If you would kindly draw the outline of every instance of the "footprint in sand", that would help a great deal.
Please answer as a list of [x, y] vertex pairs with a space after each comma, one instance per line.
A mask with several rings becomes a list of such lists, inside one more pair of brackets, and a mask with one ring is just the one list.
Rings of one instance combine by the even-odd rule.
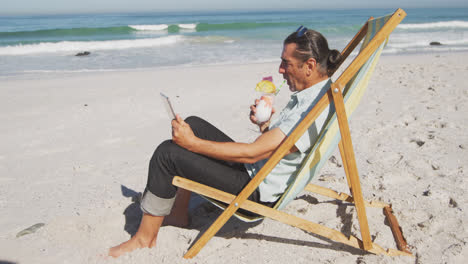
[[422, 147], [425, 143], [426, 142], [418, 139], [413, 139], [409, 141], [411, 142], [409, 143], [415, 143], [420, 147]]

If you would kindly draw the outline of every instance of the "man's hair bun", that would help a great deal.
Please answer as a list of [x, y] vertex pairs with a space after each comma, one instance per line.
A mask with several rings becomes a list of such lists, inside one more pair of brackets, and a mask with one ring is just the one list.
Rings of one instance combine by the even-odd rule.
[[334, 49], [335, 50], [330, 50], [327, 61], [327, 70], [328, 76], [331, 76], [335, 71], [340, 64], [342, 60], [342, 58], [341, 54], [338, 50]]

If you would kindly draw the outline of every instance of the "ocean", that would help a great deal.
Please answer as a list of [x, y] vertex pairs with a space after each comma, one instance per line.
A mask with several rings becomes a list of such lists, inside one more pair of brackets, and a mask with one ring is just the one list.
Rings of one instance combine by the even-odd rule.
[[[283, 39], [301, 25], [321, 32], [329, 41], [329, 47], [341, 50], [370, 16], [378, 17], [392, 13], [396, 9], [357, 9], [355, 10], [326, 10], [215, 12], [179, 13], [83, 14], [18, 16], [0, 16], [0, 77], [23, 76], [32, 74], [132, 70], [177, 66], [188, 67], [202, 65], [236, 64], [270, 62], [279, 62]], [[383, 54], [450, 52], [468, 50], [468, 8], [463, 8], [405, 9], [408, 15], [392, 34]], [[78, 53], [87, 51], [91, 53], [86, 56], [74, 56]], [[428, 45], [434, 41], [441, 42], [440, 46]]]

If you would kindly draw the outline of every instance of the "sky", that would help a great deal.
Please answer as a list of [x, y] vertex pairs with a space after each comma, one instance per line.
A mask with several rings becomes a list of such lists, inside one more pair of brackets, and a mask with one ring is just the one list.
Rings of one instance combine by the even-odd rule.
[[237, 0], [230, 1], [220, 0], [108, 0], [0, 0], [0, 15], [29, 14], [52, 14], [108, 12], [136, 12], [193, 11], [246, 10], [272, 10], [295, 9], [332, 9], [341, 8], [345, 9], [352, 8], [392, 8], [431, 7], [468, 7], [468, 1], [464, 0], [390, 0], [337, 0], [333, 1], [315, 0]]

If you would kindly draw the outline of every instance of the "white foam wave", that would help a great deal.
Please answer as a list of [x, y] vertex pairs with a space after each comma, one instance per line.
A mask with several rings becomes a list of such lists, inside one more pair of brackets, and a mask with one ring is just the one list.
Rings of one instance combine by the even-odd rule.
[[468, 45], [468, 39], [460, 39], [458, 40], [451, 40], [441, 41], [441, 44], [444, 45]]
[[47, 42], [35, 44], [10, 46], [0, 47], [0, 55], [23, 55], [39, 53], [73, 52], [86, 50], [86, 51], [109, 50], [119, 50], [133, 48], [141, 48], [154, 47], [166, 45], [171, 45], [184, 40], [184, 36], [176, 35], [174, 36], [170, 36], [158, 38], [145, 39], [127, 40], [95, 41], [83, 42], [85, 41], [64, 41], [55, 43]]
[[39, 73], [37, 74], [46, 73], [80, 73], [99, 72], [108, 72], [125, 71], [129, 71], [133, 69], [80, 69], [78, 70], [26, 70], [21, 72], [25, 73], [29, 73], [34, 74]]
[[169, 26], [166, 24], [160, 24], [156, 25], [130, 25], [128, 26], [136, 30], [145, 31], [158, 31], [167, 30]]
[[[388, 44], [389, 47], [394, 48], [403, 49], [410, 48], [425, 47], [430, 46], [430, 43], [434, 40], [428, 39], [421, 39], [417, 40], [400, 42], [392, 42]], [[438, 41], [443, 45], [441, 46], [463, 46], [468, 45], [468, 39], [454, 39], [450, 40], [442, 40]]]
[[412, 48], [429, 46], [430, 41], [420, 40], [418, 41], [407, 42], [395, 43], [389, 43], [387, 46], [390, 48], [404, 49], [408, 48]]
[[411, 48], [407, 49], [389, 48], [384, 49], [383, 52], [385, 54], [397, 54], [407, 52], [414, 52], [418, 53], [431, 52], [436, 52], [434, 51], [441, 52], [449, 52], [464, 51], [468, 51], [468, 47], [462, 47], [442, 46], [426, 46], [428, 47]]
[[400, 29], [427, 29], [448, 28], [468, 28], [468, 21], [446, 21], [442, 22], [425, 23], [413, 24], [401, 24], [397, 27]]
[[190, 39], [190, 42], [195, 43], [226, 43], [228, 44], [236, 42], [234, 41], [236, 40], [227, 37], [219, 36], [197, 36], [199, 37], [194, 37]]
[[178, 27], [182, 29], [196, 29], [197, 24], [179, 24]]

